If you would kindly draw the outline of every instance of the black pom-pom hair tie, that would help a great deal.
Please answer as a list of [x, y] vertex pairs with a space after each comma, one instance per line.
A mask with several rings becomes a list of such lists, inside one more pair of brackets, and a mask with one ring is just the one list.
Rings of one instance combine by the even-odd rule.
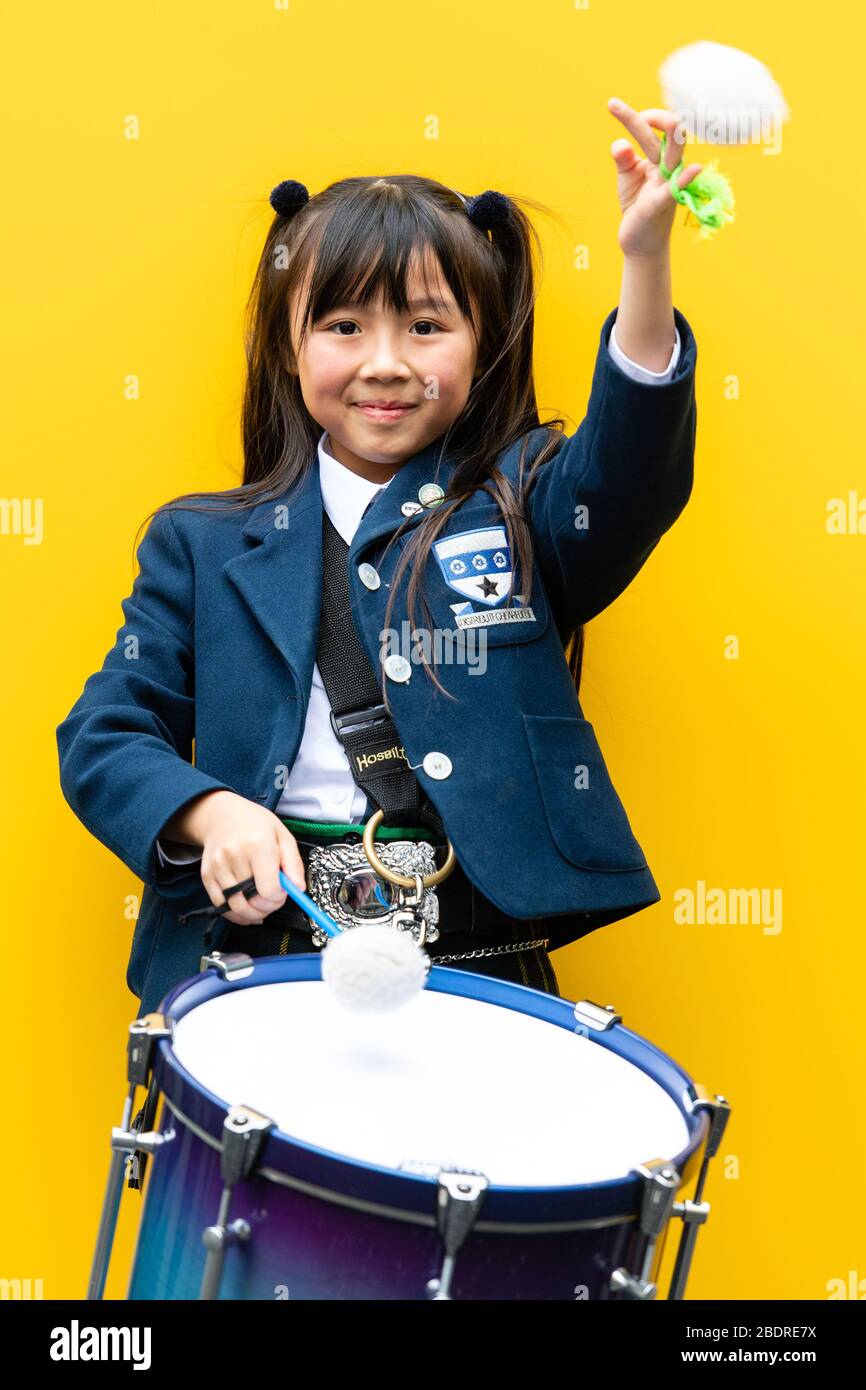
[[512, 205], [507, 196], [495, 190], [487, 190], [479, 194], [468, 198], [461, 194], [458, 194], [464, 202], [466, 213], [470, 220], [482, 231], [495, 231], [507, 225], [510, 219]]
[[284, 218], [289, 218], [309, 201], [309, 192], [303, 184], [294, 180], [284, 180], [271, 191], [269, 199], [271, 205], [275, 211]]
[[[496, 190], [486, 190], [480, 194], [470, 197], [458, 193], [469, 219], [482, 231], [494, 231], [508, 224], [511, 213], [511, 202], [506, 196]], [[284, 180], [271, 191], [269, 201], [275, 212], [283, 218], [291, 218], [298, 210], [309, 202], [310, 196], [306, 186], [296, 180]]]

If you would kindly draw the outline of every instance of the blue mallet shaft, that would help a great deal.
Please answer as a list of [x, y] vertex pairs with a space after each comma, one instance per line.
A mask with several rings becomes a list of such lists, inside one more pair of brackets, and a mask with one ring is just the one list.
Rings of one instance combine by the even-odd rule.
[[331, 938], [341, 934], [342, 930], [331, 917], [320, 908], [303, 890], [299, 888], [280, 870], [279, 877], [281, 885], [287, 893], [320, 927]]

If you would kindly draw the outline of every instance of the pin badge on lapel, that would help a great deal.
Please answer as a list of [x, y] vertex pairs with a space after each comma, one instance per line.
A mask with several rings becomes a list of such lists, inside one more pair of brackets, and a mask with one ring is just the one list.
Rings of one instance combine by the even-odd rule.
[[441, 486], [435, 483], [426, 483], [420, 488], [418, 493], [419, 501], [426, 507], [435, 506], [444, 500], [444, 491]]

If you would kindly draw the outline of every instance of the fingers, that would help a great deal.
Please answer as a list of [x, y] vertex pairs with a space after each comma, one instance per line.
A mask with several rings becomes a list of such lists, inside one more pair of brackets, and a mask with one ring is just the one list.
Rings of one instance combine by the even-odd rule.
[[645, 118], [623, 101], [613, 98], [608, 101], [608, 109], [629, 131], [648, 157], [655, 163], [659, 163], [660, 142]]
[[[684, 155], [686, 140], [685, 129], [680, 120], [675, 114], [665, 110], [654, 108], [647, 108], [638, 113], [650, 129], [654, 125], [664, 130], [667, 137], [664, 155], [664, 166], [670, 172], [675, 169]], [[656, 162], [661, 164], [661, 160], [657, 155]], [[660, 152], [660, 141], [657, 142]]]
[[[237, 810], [227, 825], [218, 826], [214, 835], [214, 846], [206, 845], [202, 860], [201, 879], [214, 906], [223, 907], [227, 902], [230, 910], [221, 915], [227, 920], [243, 925], [257, 925], [283, 905], [288, 895], [279, 881], [280, 870], [302, 890], [306, 888], [304, 863], [296, 840], [277, 817], [267, 812], [263, 821], [261, 808], [244, 809], [239, 824]], [[239, 890], [228, 895], [226, 890], [252, 879], [256, 890], [247, 896]]]
[[[202, 867], [201, 877], [214, 906], [221, 906], [228, 901], [231, 911], [222, 915], [228, 920], [243, 925], [253, 925], [261, 923], [267, 915], [279, 908], [286, 896], [276, 877], [278, 869], [276, 843], [275, 839], [269, 854], [266, 847], [253, 842], [217, 851], [207, 865]], [[253, 878], [257, 891], [248, 898], [240, 890], [229, 895], [225, 890]], [[263, 884], [269, 885], [263, 893]]]
[[261, 848], [254, 853], [252, 859], [252, 874], [256, 880], [257, 894], [249, 900], [252, 907], [260, 907], [266, 915], [277, 910], [285, 901], [288, 895], [279, 882], [280, 858], [280, 844], [275, 833], [272, 844]]
[[613, 142], [611, 146], [611, 153], [616, 161], [618, 169], [625, 174], [642, 162], [632, 144], [623, 138]]
[[229, 887], [255, 877], [251, 860], [245, 856], [230, 858], [225, 868], [217, 871], [216, 898], [215, 905], [228, 901], [232, 911], [223, 915], [229, 920], [240, 924], [253, 925], [261, 923], [268, 912], [275, 910], [276, 905], [266, 908], [257, 893], [248, 898], [240, 891], [227, 896], [225, 890]]
[[[295, 838], [288, 829], [279, 822], [277, 832], [280, 862], [279, 866], [290, 880], [299, 888], [306, 892], [306, 881], [304, 863]], [[280, 891], [285, 895], [285, 891], [281, 887]]]
[[663, 130], [667, 137], [665, 155], [665, 167], [670, 173], [683, 157], [685, 146], [685, 132], [678, 117], [674, 113], [658, 108], [647, 108], [639, 112], [617, 98], [611, 98], [608, 103], [608, 109], [629, 131], [648, 157], [656, 164], [660, 164], [661, 144], [652, 127], [656, 126]]
[[685, 188], [696, 176], [703, 168], [702, 164], [697, 163], [688, 165], [676, 178], [677, 185], [681, 188]]

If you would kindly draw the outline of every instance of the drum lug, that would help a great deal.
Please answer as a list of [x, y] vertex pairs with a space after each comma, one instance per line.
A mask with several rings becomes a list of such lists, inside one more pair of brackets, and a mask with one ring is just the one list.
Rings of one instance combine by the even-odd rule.
[[697, 1098], [694, 1110], [706, 1110], [711, 1118], [700, 1170], [693, 1199], [674, 1205], [674, 1213], [684, 1220], [668, 1297], [669, 1301], [683, 1299], [699, 1230], [706, 1221], [710, 1211], [710, 1204], [702, 1199], [710, 1161], [717, 1154], [731, 1111], [730, 1105], [723, 1095], [712, 1096], [701, 1086], [696, 1086]]
[[622, 1020], [622, 1015], [616, 1011], [613, 1005], [600, 1006], [592, 1001], [583, 999], [573, 1005], [575, 1019], [577, 1026], [576, 1031], [585, 1034], [590, 1030], [597, 1032], [605, 1031]]
[[127, 1075], [130, 1086], [147, 1086], [149, 1081], [154, 1045], [157, 1040], [172, 1037], [172, 1022], [166, 1020], [163, 1014], [151, 1013], [133, 1021], [129, 1026], [129, 1038], [127, 1048]]
[[247, 1222], [239, 1219], [229, 1224], [228, 1217], [233, 1189], [236, 1183], [247, 1179], [255, 1168], [264, 1142], [275, 1121], [247, 1106], [239, 1105], [230, 1108], [224, 1122], [220, 1162], [221, 1175], [224, 1185], [216, 1222], [204, 1230], [202, 1238], [207, 1254], [199, 1297], [200, 1301], [218, 1299], [226, 1251], [233, 1245], [249, 1240], [251, 1232]]
[[648, 1240], [641, 1271], [636, 1275], [621, 1267], [613, 1271], [609, 1286], [612, 1292], [619, 1293], [625, 1298], [647, 1300], [656, 1298], [657, 1287], [649, 1278], [657, 1242], [672, 1215], [676, 1194], [681, 1182], [678, 1170], [667, 1160], [656, 1159], [645, 1165], [639, 1165], [633, 1169], [642, 1178], [643, 1188], [638, 1227]]
[[227, 980], [233, 980], [245, 977], [252, 972], [254, 964], [253, 958], [245, 953], [239, 952], [222, 953], [216, 950], [202, 956], [199, 963], [199, 971], [203, 972], [210, 968], [214, 968]]
[[437, 1208], [437, 1225], [444, 1247], [444, 1256], [440, 1277], [429, 1280], [426, 1287], [427, 1296], [434, 1301], [452, 1300], [450, 1291], [457, 1255], [474, 1225], [489, 1184], [487, 1177], [476, 1170], [449, 1169], [438, 1173]]
[[231, 1188], [239, 1181], [246, 1180], [255, 1167], [264, 1139], [277, 1122], [245, 1105], [231, 1106], [223, 1124], [223, 1140], [221, 1152], [221, 1174], [226, 1188]]

